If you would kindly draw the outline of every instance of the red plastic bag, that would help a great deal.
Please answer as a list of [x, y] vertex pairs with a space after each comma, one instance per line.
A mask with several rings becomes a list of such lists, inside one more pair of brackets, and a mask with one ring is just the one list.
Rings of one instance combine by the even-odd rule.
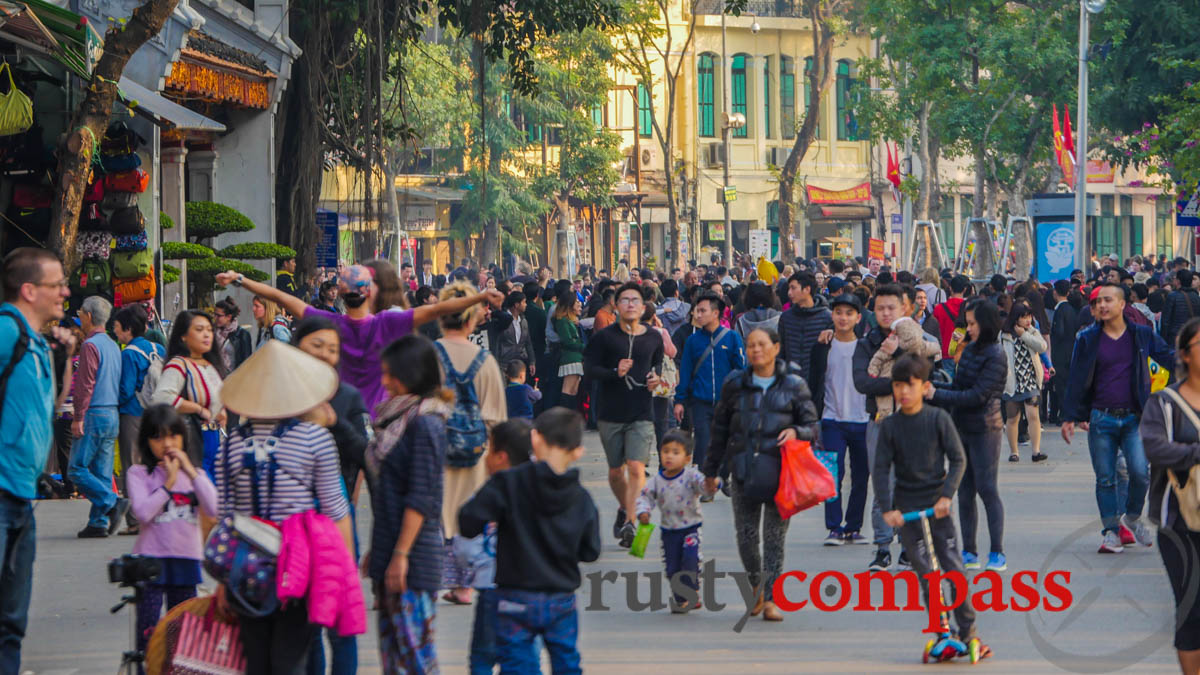
[[836, 488], [832, 475], [815, 456], [809, 441], [790, 440], [781, 449], [781, 466], [779, 486], [775, 496], [775, 502], [781, 518], [787, 519], [799, 512], [822, 503], [836, 494]]

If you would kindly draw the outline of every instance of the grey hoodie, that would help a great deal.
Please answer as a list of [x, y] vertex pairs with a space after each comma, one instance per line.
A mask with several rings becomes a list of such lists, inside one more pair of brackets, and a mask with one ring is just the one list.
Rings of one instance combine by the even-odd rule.
[[745, 339], [750, 332], [760, 327], [768, 327], [774, 330], [778, 331], [778, 327], [779, 319], [782, 313], [780, 310], [769, 308], [756, 308], [746, 312], [739, 317], [736, 327], [740, 335]]
[[657, 309], [656, 314], [662, 322], [664, 327], [669, 334], [673, 335], [678, 328], [687, 322], [688, 315], [691, 308], [690, 304], [684, 302], [677, 298], [670, 298], [665, 301], [662, 306]]

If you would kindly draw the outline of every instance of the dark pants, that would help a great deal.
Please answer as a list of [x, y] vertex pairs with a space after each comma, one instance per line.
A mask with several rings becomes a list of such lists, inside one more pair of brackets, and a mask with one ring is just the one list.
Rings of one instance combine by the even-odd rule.
[[68, 495], [75, 493], [75, 487], [69, 476], [69, 468], [70, 456], [73, 439], [71, 428], [73, 419], [69, 417], [59, 417], [54, 420], [53, 430], [54, 434], [54, 449], [56, 469], [60, 475], [61, 480]]
[[[934, 550], [943, 576], [954, 571], [965, 575], [961, 554], [956, 539], [953, 521], [951, 517], [930, 520], [930, 525]], [[906, 523], [899, 530], [899, 536], [903, 547], [908, 551], [913, 570], [920, 580], [928, 608], [930, 590], [925, 575], [933, 571], [929, 552], [926, 546], [921, 520]], [[953, 612], [959, 636], [966, 640], [974, 636], [975, 613], [971, 606], [970, 598], [966, 598]], [[953, 600], [953, 592], [949, 595]]]
[[315, 633], [308, 621], [308, 614], [306, 602], [291, 601], [283, 608], [264, 618], [239, 617], [240, 633], [248, 673], [267, 675], [303, 675], [306, 671], [306, 666], [310, 645]]
[[663, 436], [670, 430], [670, 423], [673, 418], [673, 399], [658, 397], [652, 397], [653, 417], [656, 441], [656, 449], [659, 449], [660, 455], [660, 466], [661, 464], [661, 449]]
[[307, 667], [308, 675], [324, 675], [326, 671], [326, 663], [322, 633], [328, 637], [331, 649], [331, 675], [354, 675], [357, 671], [357, 641], [356, 636], [339, 636], [334, 629], [318, 627], [314, 627], [314, 635], [309, 653]]
[[1061, 422], [1061, 412], [1063, 409], [1063, 399], [1066, 393], [1067, 381], [1067, 372], [1070, 367], [1066, 367], [1056, 370], [1055, 376], [1051, 378], [1051, 385], [1054, 391], [1053, 396], [1055, 407], [1055, 413], [1052, 418], [1056, 422]]
[[988, 525], [990, 541], [990, 553], [1003, 553], [1003, 535], [1004, 519], [1003, 506], [998, 492], [997, 477], [1001, 447], [1002, 429], [986, 429], [970, 432], [959, 429], [966, 456], [966, 467], [958, 491], [960, 516], [964, 551], [977, 554], [976, 537], [978, 522], [976, 495], [983, 501]]
[[1198, 600], [1197, 577], [1200, 573], [1200, 533], [1189, 531], [1181, 516], [1175, 515], [1175, 521], [1168, 527], [1160, 527], [1157, 534], [1158, 548], [1167, 572], [1167, 577], [1172, 587], [1176, 609], [1174, 647], [1182, 652], [1200, 649], [1200, 604]]
[[693, 462], [696, 466], [703, 467], [707, 452], [710, 444], [713, 416], [715, 405], [708, 402], [693, 400], [689, 400], [687, 407], [692, 420], [694, 443]]
[[25, 635], [32, 589], [33, 569], [36, 547], [36, 530], [32, 503], [28, 500], [17, 498], [0, 491], [0, 673], [13, 674], [20, 672], [20, 654], [21, 642]]
[[[671, 580], [680, 572], [684, 573], [680, 581], [694, 590], [699, 590], [701, 525], [698, 523], [689, 527], [677, 529], [660, 529], [660, 536], [667, 579]], [[680, 604], [686, 599], [676, 594], [675, 601]]]
[[477, 594], [474, 621], [471, 637], [469, 665], [471, 675], [491, 675], [494, 671], [494, 666], [499, 662], [496, 631], [498, 595], [495, 589], [478, 589]]
[[[821, 436], [825, 451], [837, 452], [837, 496], [825, 503], [826, 530], [855, 533], [862, 529], [870, 468], [869, 466], [866, 439], [867, 423], [842, 422], [824, 418], [821, 422]], [[849, 454], [851, 481], [850, 495], [845, 507], [845, 520], [843, 525], [843, 488], [846, 471], [847, 450]]]
[[[117, 478], [118, 489], [122, 495], [128, 496], [126, 489], [126, 477], [130, 468], [140, 460], [140, 454], [136, 449], [141, 417], [132, 415], [120, 414], [119, 419], [118, 452], [120, 460], [121, 470]], [[137, 522], [131, 508], [127, 513], [126, 520], [127, 524], [133, 525]]]
[[540, 660], [534, 645], [535, 637], [541, 636], [549, 653], [552, 671], [556, 675], [572, 675], [582, 673], [580, 655], [577, 648], [578, 630], [578, 617], [574, 592], [549, 593], [497, 588], [497, 644], [502, 675], [523, 675], [540, 672]]
[[739, 485], [735, 480], [731, 485], [731, 494], [735, 535], [739, 556], [752, 586], [761, 588], [765, 601], [773, 601], [773, 586], [783, 569], [786, 535], [790, 521], [780, 517], [778, 510], [773, 502], [764, 503], [744, 498], [740, 492]]
[[161, 617], [164, 596], [166, 600], [168, 612], [178, 604], [189, 599], [196, 597], [196, 587], [189, 585], [180, 585], [166, 586], [155, 584], [150, 584], [143, 589], [141, 600], [137, 607], [137, 649], [144, 652], [154, 629]]

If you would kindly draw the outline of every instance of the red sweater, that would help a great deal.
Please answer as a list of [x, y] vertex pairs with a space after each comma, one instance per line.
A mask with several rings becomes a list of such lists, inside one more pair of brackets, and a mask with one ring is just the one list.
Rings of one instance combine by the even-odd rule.
[[953, 332], [955, 328], [955, 323], [966, 299], [959, 297], [952, 297], [944, 303], [938, 304], [934, 309], [933, 314], [938, 321], [943, 359], [949, 358], [948, 350]]

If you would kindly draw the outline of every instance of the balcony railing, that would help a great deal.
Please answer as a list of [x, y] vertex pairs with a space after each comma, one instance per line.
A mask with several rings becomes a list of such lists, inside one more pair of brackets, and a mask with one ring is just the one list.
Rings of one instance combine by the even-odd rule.
[[[799, 0], [794, 1], [784, 0], [747, 0], [743, 15], [752, 14], [758, 17], [778, 17], [801, 18], [805, 16]], [[702, 15], [719, 15], [723, 13], [725, 6], [725, 0], [698, 0], [696, 13]]]

